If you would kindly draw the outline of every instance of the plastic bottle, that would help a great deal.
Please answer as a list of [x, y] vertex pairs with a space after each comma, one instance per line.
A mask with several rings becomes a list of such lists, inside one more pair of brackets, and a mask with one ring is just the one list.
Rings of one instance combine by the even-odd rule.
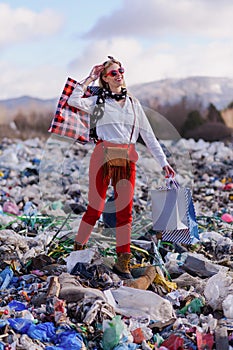
[[10, 325], [15, 331], [20, 333], [22, 334], [26, 334], [29, 328], [33, 323], [32, 321], [27, 319], [21, 318], [13, 318], [15, 319], [9, 318], [8, 321]]
[[10, 266], [7, 266], [2, 272], [1, 270], [0, 277], [0, 290], [6, 289], [10, 283], [13, 277], [13, 272]]
[[14, 309], [16, 311], [22, 311], [27, 309], [26, 305], [23, 303], [16, 300], [12, 300], [8, 305], [8, 306], [10, 309]]

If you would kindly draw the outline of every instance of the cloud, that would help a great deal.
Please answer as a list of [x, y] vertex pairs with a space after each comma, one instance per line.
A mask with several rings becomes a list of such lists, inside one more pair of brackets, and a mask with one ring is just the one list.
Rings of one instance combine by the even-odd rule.
[[62, 91], [67, 75], [66, 67], [55, 63], [53, 65], [47, 64], [39, 65], [39, 64], [34, 67], [28, 67], [25, 65], [21, 65], [16, 63], [0, 61], [1, 83], [4, 88], [0, 92], [0, 99], [16, 98], [22, 96], [30, 96], [45, 99], [56, 98]]
[[228, 45], [228, 43], [217, 41], [210, 43], [205, 46], [191, 43], [185, 47], [179, 47], [165, 42], [159, 45], [155, 44], [147, 48], [140, 44], [137, 40], [120, 38], [112, 40], [101, 40], [89, 44], [78, 58], [72, 61], [68, 67], [64, 63], [54, 62], [54, 64], [38, 64], [34, 67], [30, 67], [16, 63], [0, 61], [1, 80], [3, 88], [0, 93], [0, 99], [15, 97], [26, 95], [47, 99], [57, 97], [61, 92], [68, 75], [79, 81], [89, 75], [91, 69], [95, 64], [99, 64], [106, 60], [107, 55], [112, 55], [121, 61], [126, 71], [125, 75], [127, 86], [149, 82], [169, 78], [183, 78], [189, 76], [208, 76], [233, 77], [233, 45]]
[[[35, 54], [33, 49], [29, 52], [32, 64], [28, 65], [23, 62], [23, 56], [18, 59], [17, 54], [10, 60], [4, 62], [2, 57], [0, 61], [1, 80], [3, 88], [0, 94], [0, 99], [25, 95], [36, 96], [42, 98], [51, 98], [60, 94], [67, 75], [79, 80], [87, 76], [94, 65], [104, 62], [110, 54], [121, 61], [126, 70], [126, 82], [128, 86], [168, 78], [179, 78], [198, 75], [203, 76], [214, 76], [233, 77], [233, 62], [232, 22], [230, 18], [233, 8], [233, 2], [228, 0], [211, 0], [180, 0], [176, 2], [169, 0], [134, 0], [132, 4], [131, 0], [122, 0], [123, 7], [110, 15], [100, 18], [86, 35], [90, 40], [74, 40], [74, 36], [70, 35], [72, 40], [68, 42], [62, 41], [62, 49], [65, 55], [59, 55], [61, 44], [61, 40], [54, 39], [54, 52], [43, 51], [48, 47], [40, 43], [38, 39], [57, 33], [61, 27], [63, 13], [59, 15], [51, 10], [44, 10], [40, 12], [35, 12], [25, 8], [12, 9], [6, 4], [0, 3], [0, 47], [21, 42], [36, 42]], [[40, 53], [45, 59], [41, 60]], [[59, 41], [59, 50], [56, 46]], [[75, 30], [72, 25], [71, 31]]]
[[9, 5], [5, 3], [0, 3], [0, 47], [8, 46], [15, 43], [32, 41], [41, 37], [46, 37], [54, 34], [61, 28], [62, 22], [62, 16], [52, 10], [48, 9], [43, 10], [39, 13], [34, 12], [26, 8], [20, 7], [13, 9]]
[[86, 73], [87, 74], [92, 67], [92, 66], [96, 64], [100, 64], [107, 60], [107, 56], [110, 55], [120, 60], [124, 61], [128, 60], [141, 52], [141, 45], [137, 40], [133, 39], [127, 39], [119, 37], [112, 40], [111, 39], [107, 40], [101, 40], [95, 41], [90, 44], [87, 44], [85, 48], [79, 56], [70, 62], [69, 67], [72, 70], [79, 72]]
[[121, 61], [126, 70], [126, 81], [128, 85], [140, 83], [144, 83], [167, 78], [181, 78], [189, 76], [214, 76], [233, 77], [233, 68], [232, 64], [233, 58], [233, 46], [227, 42], [217, 41], [206, 43], [198, 43], [194, 44], [191, 42], [184, 46], [177, 46], [169, 42], [157, 43], [152, 44], [146, 48], [136, 40], [118, 37], [113, 40], [102, 40], [91, 42], [85, 49], [80, 56], [72, 61], [69, 66], [69, 70], [77, 79], [81, 79], [89, 75], [90, 70], [95, 64], [99, 64], [105, 61], [108, 55], [112, 55]]
[[190, 35], [201, 36], [209, 38], [232, 38], [233, 28], [232, 14], [233, 12], [233, 4], [231, 0], [216, 1], [200, 0], [181, 0], [177, 1], [167, 0], [134, 0], [133, 4], [128, 0], [124, 0], [122, 7], [108, 16], [104, 16], [98, 20], [96, 24], [87, 32], [83, 36], [83, 38], [92, 39], [100, 38], [116, 37], [120, 36], [129, 37], [137, 35], [139, 37], [155, 37], [160, 38], [167, 35], [176, 34], [186, 37]]
[[191, 75], [202, 75], [224, 77], [233, 77], [233, 67], [232, 63], [233, 59], [233, 42], [219, 41], [212, 41], [204, 45], [191, 44], [187, 47], [180, 50], [180, 55], [179, 55], [182, 66], [182, 72], [184, 76]]
[[220, 2], [216, 0], [180, 0], [175, 2], [170, 0], [134, 0], [133, 4], [128, 0], [123, 0], [121, 8], [106, 16], [102, 16], [90, 30], [84, 34], [82, 38], [89, 39], [81, 56], [71, 61], [70, 68], [85, 77], [89, 72], [93, 65], [104, 61], [109, 54], [114, 56], [124, 63], [126, 70], [127, 81], [130, 85], [140, 83], [153, 81], [168, 78], [179, 78], [196, 75], [205, 76], [233, 76], [232, 62], [233, 58], [233, 22], [231, 18], [233, 11], [233, 4], [231, 0], [224, 0]]

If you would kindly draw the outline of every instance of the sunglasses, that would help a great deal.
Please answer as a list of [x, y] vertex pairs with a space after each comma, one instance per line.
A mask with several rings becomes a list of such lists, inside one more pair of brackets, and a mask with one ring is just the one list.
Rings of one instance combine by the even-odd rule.
[[118, 73], [123, 74], [124, 73], [124, 69], [125, 68], [121, 67], [117, 70], [112, 70], [105, 75], [107, 77], [108, 76], [115, 77]]

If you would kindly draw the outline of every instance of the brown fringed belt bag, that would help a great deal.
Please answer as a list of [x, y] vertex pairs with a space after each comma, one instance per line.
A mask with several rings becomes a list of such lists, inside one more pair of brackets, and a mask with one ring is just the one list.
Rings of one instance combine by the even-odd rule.
[[127, 148], [119, 147], [111, 147], [109, 146], [105, 148], [105, 162], [108, 163], [109, 166], [115, 166], [126, 167], [128, 160], [129, 162], [128, 151], [128, 146]]
[[113, 184], [116, 184], [120, 179], [125, 178], [129, 178], [130, 174], [130, 166], [129, 151], [130, 145], [134, 130], [136, 116], [132, 100], [130, 97], [134, 114], [134, 120], [130, 137], [129, 144], [125, 147], [121, 147], [120, 145], [114, 146], [108, 146], [104, 147], [104, 176], [108, 176], [107, 175], [111, 176]]

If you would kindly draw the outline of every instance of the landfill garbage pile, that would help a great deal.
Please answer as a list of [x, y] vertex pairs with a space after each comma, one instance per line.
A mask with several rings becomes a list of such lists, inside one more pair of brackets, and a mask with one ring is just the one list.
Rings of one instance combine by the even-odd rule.
[[[134, 202], [131, 269], [134, 280], [123, 280], [111, 270], [115, 260], [114, 226], [106, 225], [106, 220], [114, 220], [114, 216], [100, 219], [85, 250], [73, 251], [74, 238], [83, 212], [87, 203], [88, 179], [88, 163], [92, 145], [83, 146], [57, 137], [51, 137], [45, 142], [37, 138], [24, 141], [3, 139], [0, 148], [0, 332], [0, 350], [18, 349], [29, 350], [101, 349], [105, 350], [146, 349], [174, 350], [191, 349], [226, 350], [233, 349], [233, 263], [232, 256], [233, 246], [232, 233], [233, 211], [233, 147], [219, 142], [212, 143], [192, 140], [164, 141], [163, 146], [178, 173], [177, 179], [181, 185], [191, 187], [196, 210], [200, 239], [193, 245], [165, 242], [153, 231], [151, 215], [150, 190], [162, 185], [164, 180], [160, 170], [143, 145], [137, 145], [140, 156]], [[111, 187], [107, 195], [111, 199]]]

